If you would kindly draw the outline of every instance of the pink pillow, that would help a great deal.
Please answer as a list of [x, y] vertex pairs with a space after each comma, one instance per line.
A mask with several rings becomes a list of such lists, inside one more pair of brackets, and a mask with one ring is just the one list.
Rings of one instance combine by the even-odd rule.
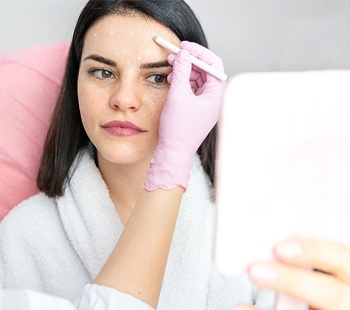
[[61, 43], [52, 45], [34, 47], [7, 52], [0, 52], [0, 153], [0, 221], [18, 203], [38, 192], [35, 182], [42, 150], [42, 146], [59, 89], [64, 69], [69, 43]]

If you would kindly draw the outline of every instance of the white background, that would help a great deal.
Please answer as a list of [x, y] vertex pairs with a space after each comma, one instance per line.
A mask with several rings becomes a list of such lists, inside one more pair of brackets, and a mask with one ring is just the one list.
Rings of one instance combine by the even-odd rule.
[[[225, 63], [227, 72], [230, 76], [241, 72], [262, 71], [284, 71], [330, 69], [350, 69], [350, 0], [187, 0], [197, 14], [207, 34], [211, 48], [222, 57]], [[78, 15], [87, 0], [0, 0], [0, 50], [7, 50], [20, 48], [32, 45], [43, 44], [70, 40], [74, 25]]]

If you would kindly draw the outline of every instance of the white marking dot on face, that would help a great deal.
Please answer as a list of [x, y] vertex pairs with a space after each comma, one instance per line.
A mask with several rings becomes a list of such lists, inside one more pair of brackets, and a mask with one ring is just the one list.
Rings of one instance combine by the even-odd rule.
[[[85, 37], [83, 55], [100, 55], [116, 62], [117, 66], [113, 69], [116, 75], [116, 80], [110, 83], [105, 83], [100, 87], [101, 83], [89, 78], [87, 71], [94, 63], [84, 61], [84, 74], [79, 74], [78, 89], [79, 106], [85, 130], [98, 151], [99, 156], [98, 161], [107, 161], [119, 167], [121, 164], [134, 165], [138, 167], [142, 164], [149, 166], [146, 158], [152, 158], [154, 151], [158, 144], [160, 116], [167, 97], [169, 86], [155, 87], [144, 80], [148, 71], [139, 68], [141, 64], [165, 60], [169, 52], [156, 45], [152, 39], [155, 33], [178, 46], [179, 42], [174, 33], [167, 28], [157, 22], [146, 20], [142, 17], [111, 15], [94, 24]], [[109, 120], [123, 118], [135, 123], [148, 130], [148, 134], [130, 139], [108, 139], [100, 129], [100, 124]], [[132, 113], [111, 107], [111, 100], [121, 100], [127, 108], [128, 100], [124, 100], [129, 94], [132, 98], [131, 103], [135, 100], [140, 108]], [[127, 81], [121, 86], [120, 80]], [[123, 93], [123, 89], [127, 90], [128, 94]], [[115, 152], [116, 146], [119, 151]]]

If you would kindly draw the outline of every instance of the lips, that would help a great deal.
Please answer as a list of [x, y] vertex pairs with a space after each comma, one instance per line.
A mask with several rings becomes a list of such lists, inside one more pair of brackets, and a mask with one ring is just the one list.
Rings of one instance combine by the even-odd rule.
[[142, 133], [146, 131], [131, 122], [127, 121], [111, 121], [101, 126], [106, 130], [106, 131], [112, 135], [116, 136], [125, 137], [137, 135]]

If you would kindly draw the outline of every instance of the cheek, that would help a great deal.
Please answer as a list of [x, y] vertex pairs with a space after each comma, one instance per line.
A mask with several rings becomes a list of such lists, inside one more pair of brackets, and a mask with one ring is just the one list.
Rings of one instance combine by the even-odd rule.
[[152, 121], [157, 128], [159, 127], [160, 117], [167, 99], [168, 92], [168, 88], [165, 89], [156, 91], [156, 92], [151, 93], [153, 94], [148, 98], [150, 99], [148, 104], [147, 105], [149, 109], [149, 115], [148, 117], [152, 119]]
[[79, 108], [82, 120], [84, 127], [86, 127], [94, 117], [98, 115], [97, 107], [95, 106], [98, 101], [96, 100], [98, 96], [96, 96], [96, 92], [94, 92], [92, 88], [86, 85], [82, 84], [78, 84], [78, 98]]

